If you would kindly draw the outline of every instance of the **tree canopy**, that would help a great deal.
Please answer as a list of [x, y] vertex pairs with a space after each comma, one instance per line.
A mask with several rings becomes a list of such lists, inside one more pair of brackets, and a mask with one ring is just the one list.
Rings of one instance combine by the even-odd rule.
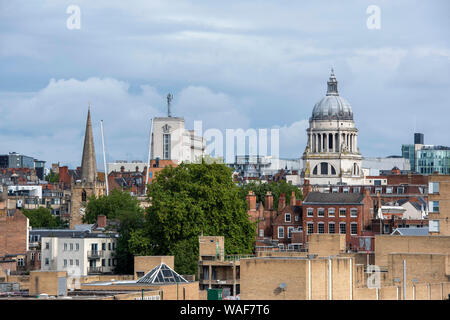
[[278, 209], [278, 201], [280, 194], [284, 193], [286, 198], [286, 204], [289, 204], [291, 197], [292, 191], [294, 191], [296, 196], [297, 200], [303, 200], [302, 192], [300, 188], [289, 183], [283, 180], [279, 182], [261, 183], [250, 182], [252, 183], [241, 186], [241, 197], [245, 198], [249, 191], [253, 191], [255, 194], [257, 203], [262, 202], [264, 205], [265, 196], [267, 191], [271, 191], [274, 198], [274, 202], [273, 203], [274, 209]]
[[225, 254], [251, 253], [255, 236], [255, 226], [249, 219], [244, 199], [240, 195], [240, 189], [232, 182], [232, 170], [225, 165], [216, 163], [208, 164], [204, 161], [199, 164], [187, 164], [183, 163], [177, 167], [167, 167], [160, 171], [153, 183], [149, 186], [148, 195], [151, 199], [152, 204], [147, 210], [145, 229], [133, 234], [130, 240], [130, 245], [135, 254], [168, 255], [175, 255], [175, 269], [181, 274], [197, 274], [198, 257], [198, 236], [203, 235], [225, 237]]
[[105, 215], [109, 219], [120, 219], [120, 212], [143, 212], [142, 208], [140, 208], [138, 199], [132, 197], [129, 192], [123, 191], [117, 189], [113, 189], [108, 196], [104, 195], [97, 197], [94, 195], [88, 199], [85, 216], [83, 218], [83, 223], [95, 223], [98, 215]]
[[53, 216], [50, 209], [42, 207], [36, 209], [24, 209], [23, 214], [29, 219], [29, 223], [31, 227], [36, 228], [41, 228], [62, 229], [68, 226], [67, 222], [62, 220], [59, 216]]

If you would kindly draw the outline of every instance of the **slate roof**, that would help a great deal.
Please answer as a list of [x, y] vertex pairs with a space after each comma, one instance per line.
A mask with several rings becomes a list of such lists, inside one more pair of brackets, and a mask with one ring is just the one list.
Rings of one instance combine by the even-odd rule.
[[428, 227], [422, 227], [420, 228], [397, 228], [390, 234], [393, 235], [413, 236], [426, 236], [429, 234], [429, 230]]
[[327, 204], [325, 203], [334, 204], [360, 204], [364, 198], [364, 195], [359, 193], [328, 193], [314, 192], [310, 192], [302, 203], [312, 204], [316, 203], [321, 204]]
[[139, 279], [136, 283], [159, 284], [164, 284], [185, 283], [189, 282], [164, 263], [161, 263]]

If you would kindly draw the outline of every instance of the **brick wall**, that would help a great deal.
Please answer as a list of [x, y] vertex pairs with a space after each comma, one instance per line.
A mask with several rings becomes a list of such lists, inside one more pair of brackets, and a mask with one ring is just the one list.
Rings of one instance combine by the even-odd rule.
[[28, 219], [18, 210], [16, 210], [13, 217], [4, 215], [3, 213], [0, 217], [0, 256], [8, 254], [25, 254], [28, 249], [27, 246], [27, 237]]

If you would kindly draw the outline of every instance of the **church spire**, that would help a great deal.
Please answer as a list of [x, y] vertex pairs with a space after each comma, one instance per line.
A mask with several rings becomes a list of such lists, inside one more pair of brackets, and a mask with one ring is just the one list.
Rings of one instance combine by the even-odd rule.
[[93, 137], [91, 120], [90, 111], [90, 104], [89, 102], [87, 119], [86, 124], [85, 137], [83, 151], [81, 169], [81, 181], [84, 183], [92, 183], [96, 181], [97, 172], [96, 169], [96, 161], [94, 143]]
[[336, 77], [335, 77], [333, 68], [331, 69], [331, 73], [328, 83], [327, 81], [328, 87], [326, 96], [334, 95], [338, 95], [337, 82]]

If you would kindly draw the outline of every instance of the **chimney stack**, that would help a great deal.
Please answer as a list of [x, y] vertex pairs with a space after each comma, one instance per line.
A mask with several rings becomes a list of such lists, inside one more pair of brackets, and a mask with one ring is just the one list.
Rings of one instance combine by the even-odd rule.
[[305, 179], [304, 181], [303, 188], [302, 193], [303, 191], [303, 199], [307, 199], [306, 198], [309, 192], [311, 192], [312, 188], [310, 184], [309, 180]]
[[98, 215], [97, 218], [97, 227], [100, 228], [105, 228], [106, 226], [106, 221], [107, 219], [105, 215]]
[[272, 191], [267, 191], [265, 197], [265, 206], [264, 204], [265, 210], [273, 210], [273, 196], [271, 192]]
[[296, 204], [296, 198], [295, 191], [292, 191], [291, 195], [290, 204], [291, 206], [295, 206]]
[[250, 190], [247, 196], [246, 196], [249, 208], [249, 210], [256, 210], [256, 196], [254, 192]]
[[285, 208], [286, 204], [285, 194], [283, 193], [281, 193], [279, 198], [279, 202], [278, 209], [280, 211]]

